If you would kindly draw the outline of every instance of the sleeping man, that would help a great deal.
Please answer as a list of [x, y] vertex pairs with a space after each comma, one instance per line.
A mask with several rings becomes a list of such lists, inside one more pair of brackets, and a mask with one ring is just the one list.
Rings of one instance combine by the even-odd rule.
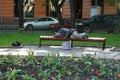
[[56, 31], [54, 37], [57, 38], [67, 38], [80, 39], [82, 38], [87, 39], [88, 37], [87, 33], [78, 33], [76, 29], [70, 28], [72, 29], [65, 28], [61, 28], [57, 33]]

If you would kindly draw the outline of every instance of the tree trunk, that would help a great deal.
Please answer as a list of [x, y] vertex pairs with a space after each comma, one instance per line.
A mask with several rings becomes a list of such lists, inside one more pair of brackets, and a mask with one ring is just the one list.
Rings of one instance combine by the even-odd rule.
[[18, 3], [19, 9], [18, 7], [19, 11], [19, 28], [23, 28], [23, 20], [24, 22], [23, 17], [23, 0], [19, 0], [19, 5]]
[[61, 28], [64, 24], [61, 12], [60, 10], [63, 5], [63, 4], [65, 1], [66, 0], [62, 0], [61, 4], [59, 4], [59, 0], [51, 0], [53, 6], [54, 6], [58, 19], [61, 26]]
[[46, 16], [49, 16], [49, 0], [46, 0]]
[[69, 0], [70, 8], [71, 16], [72, 20], [75, 16], [73, 15], [75, 15], [74, 10], [74, 0]]
[[74, 29], [75, 25], [75, 19], [74, 21], [75, 15], [74, 4], [74, 0], [69, 0], [70, 7], [71, 17], [72, 22], [71, 20], [72, 23], [72, 26]]
[[60, 9], [56, 8], [56, 12], [59, 22], [61, 25], [62, 27], [64, 24], [63, 20]]

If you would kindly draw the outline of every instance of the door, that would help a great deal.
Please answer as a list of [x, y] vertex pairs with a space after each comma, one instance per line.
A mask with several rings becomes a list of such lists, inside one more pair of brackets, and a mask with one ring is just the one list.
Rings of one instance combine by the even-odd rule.
[[74, 0], [76, 1], [75, 4], [75, 15], [77, 19], [81, 19], [82, 17], [82, 0]]

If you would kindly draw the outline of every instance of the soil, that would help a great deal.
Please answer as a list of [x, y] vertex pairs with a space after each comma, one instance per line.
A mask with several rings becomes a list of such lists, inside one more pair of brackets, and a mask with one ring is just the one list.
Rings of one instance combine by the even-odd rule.
[[26, 57], [14, 56], [1, 56], [0, 59], [0, 80], [119, 80], [120, 66], [119, 67], [120, 62], [119, 60], [115, 60], [101, 59], [92, 58], [89, 56], [81, 58], [75, 57], [60, 57], [55, 55], [51, 56], [43, 57], [34, 57], [31, 55]]

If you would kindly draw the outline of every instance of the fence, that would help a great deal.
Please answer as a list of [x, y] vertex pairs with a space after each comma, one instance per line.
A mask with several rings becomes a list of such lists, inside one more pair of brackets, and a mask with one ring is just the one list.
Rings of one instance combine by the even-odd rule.
[[6, 33], [14, 33], [18, 32], [19, 27], [18, 22], [19, 24], [19, 19], [18, 18], [10, 17], [4, 17], [0, 16], [0, 33], [3, 33], [1, 32]]
[[13, 33], [16, 32], [14, 33], [18, 32], [19, 26], [17, 25], [0, 25], [0, 32], [5, 32], [5, 33], [9, 32]]
[[[19, 25], [0, 25], [0, 33], [18, 33], [19, 31]], [[27, 33], [44, 33], [48, 32], [53, 33], [55, 31], [51, 29], [50, 30], [46, 29], [36, 29], [38, 30], [26, 31], [24, 32]]]

